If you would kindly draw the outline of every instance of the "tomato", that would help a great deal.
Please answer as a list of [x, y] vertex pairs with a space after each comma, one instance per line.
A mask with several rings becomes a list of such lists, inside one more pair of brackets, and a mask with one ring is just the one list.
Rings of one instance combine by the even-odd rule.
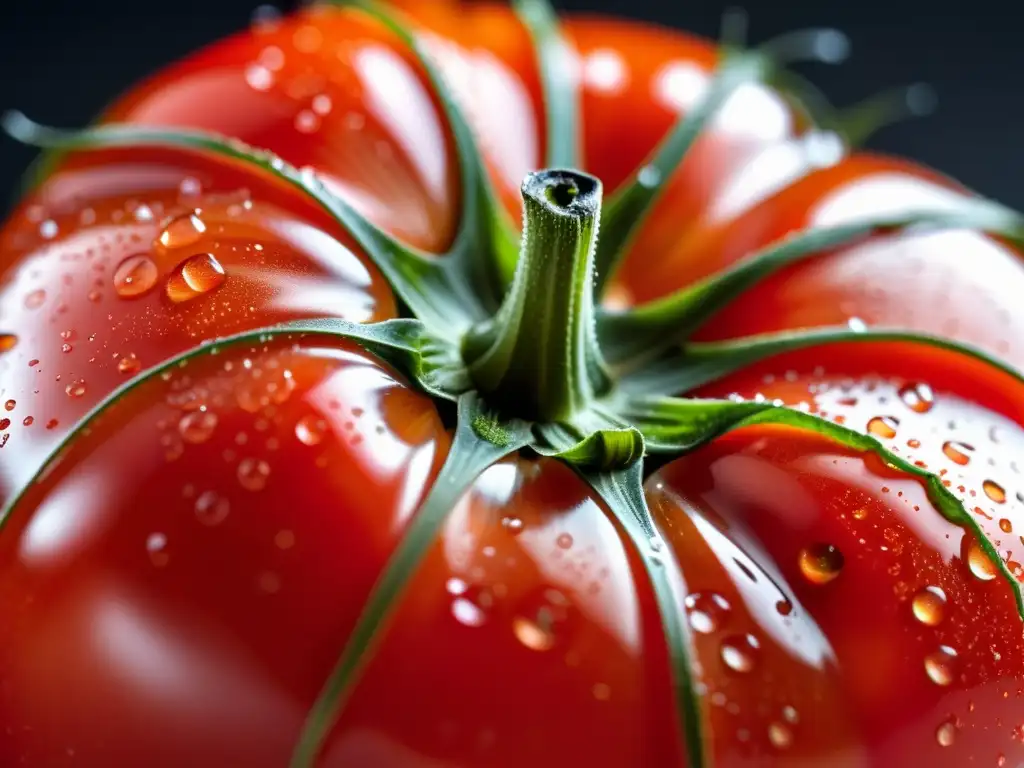
[[[393, 363], [336, 336], [258, 333], [283, 322], [329, 318], [367, 324], [401, 316], [401, 301], [358, 239], [296, 187], [215, 154], [130, 146], [77, 152], [63, 159], [0, 231], [0, 502], [11, 505], [0, 536], [0, 763], [7, 765], [287, 766], [306, 721], [392, 555], [400, 548], [451, 449], [451, 408], [428, 397]], [[921, 478], [795, 426], [746, 426], [649, 468], [644, 486], [680, 611], [690, 627], [709, 765], [1014, 765], [1024, 760], [1024, 636], [1012, 589], [969, 532], [940, 513]], [[564, 463], [523, 450], [487, 467], [450, 512], [375, 641], [368, 663], [319, 750], [316, 766], [684, 766], [694, 745], [680, 730], [669, 652], [644, 559], [606, 502]], [[444, 254], [456, 237], [464, 198], [454, 137], [426, 67], [394, 31], [358, 11], [318, 6], [243, 31], [163, 70], [114, 103], [100, 122], [213, 130], [317, 170], [327, 187], [381, 229], [430, 254]], [[902, 160], [850, 150], [812, 126], [785, 93], [749, 82], [710, 121], [635, 236], [607, 301], [626, 308], [695, 284], [791, 232], [924, 205], [951, 206], [969, 194], [950, 179]], [[1021, 380], [975, 359], [931, 346], [875, 340], [795, 351], [745, 367], [686, 395], [777, 401], [878, 438], [890, 452], [940, 476], [996, 548], [1012, 578], [1024, 579], [1024, 431]], [[703, 341], [838, 324], [899, 327], [969, 343], [1024, 366], [1023, 270], [1017, 246], [1004, 236], [960, 230], [883, 232], [787, 266], [724, 307], [696, 335]], [[665, 133], [705, 95], [722, 57], [714, 45], [693, 36], [619, 20], [573, 16], [563, 21], [581, 95], [581, 165], [613, 192], [628, 184]], [[522, 177], [545, 164], [547, 117], [535, 47], [522, 22], [504, 5], [403, 4], [467, 114], [504, 215], [518, 222]], [[253, 336], [202, 355], [206, 342], [251, 331]], [[156, 376], [144, 373], [192, 350], [198, 354]]]

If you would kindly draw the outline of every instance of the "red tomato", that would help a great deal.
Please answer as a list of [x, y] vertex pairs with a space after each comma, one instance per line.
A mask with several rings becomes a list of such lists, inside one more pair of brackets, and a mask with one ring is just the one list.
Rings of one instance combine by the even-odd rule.
[[[281, 767], [288, 764], [306, 717], [390, 555], [397, 546], [450, 449], [442, 410], [382, 361], [353, 345], [311, 335], [236, 345], [140, 383], [77, 433], [88, 411], [138, 373], [213, 338], [293, 320], [325, 317], [370, 322], [398, 316], [393, 290], [341, 226], [294, 189], [213, 156], [139, 148], [77, 153], [58, 168], [0, 229], [0, 503], [18, 497], [0, 538], [0, 765]], [[816, 436], [785, 427], [747, 427], [661, 466], [646, 481], [647, 499], [676, 566], [673, 577], [694, 637], [711, 765], [1014, 765], [1024, 760], [1024, 638], [1010, 589], [975, 543], [933, 507], [919, 481]], [[486, 469], [448, 519], [403, 596], [350, 700], [329, 733], [317, 765], [386, 768], [686, 765], [663, 633], [639, 555], [590, 489], [562, 463], [519, 454]], [[113, 105], [104, 121], [209, 129], [273, 151], [296, 166], [311, 165], [370, 221], [424, 251], [445, 252], [457, 228], [462, 193], [452, 135], [422, 66], [396, 35], [359, 11], [315, 7], [281, 20], [265, 21], [160, 72]], [[777, 91], [752, 84], [739, 89], [702, 134], [638, 235], [612, 289], [617, 304], [645, 302], [710, 275], [791, 231], [966, 194], [950, 180], [906, 162], [827, 146]], [[939, 474], [972, 512], [1015, 576], [1024, 577], [1023, 397], [1017, 379], [947, 352], [901, 342], [827, 346], [768, 360], [700, 390], [702, 396], [776, 399], [878, 437], [894, 452]], [[699, 333], [704, 340], [862, 320], [966, 340], [1024, 366], [1024, 273], [1014, 246], [981, 232], [883, 234], [794, 265], [745, 293]], [[611, 190], [626, 182], [677, 118], [705, 93], [720, 55], [706, 40], [614, 19], [567, 19], [582, 95], [582, 164]], [[500, 201], [518, 219], [522, 176], [543, 164], [545, 119], [536, 56], [527, 32], [508, 8], [434, 3], [409, 8], [473, 125]], [[47, 458], [72, 433], [58, 461]]]

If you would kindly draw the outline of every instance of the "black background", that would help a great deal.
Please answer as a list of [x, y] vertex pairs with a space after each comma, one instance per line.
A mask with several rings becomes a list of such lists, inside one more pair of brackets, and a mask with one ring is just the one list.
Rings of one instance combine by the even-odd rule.
[[[939, 96], [939, 110], [929, 118], [891, 127], [869, 143], [875, 149], [907, 155], [943, 170], [988, 195], [1024, 209], [1024, 46], [1020, 42], [1021, 14], [1012, 10], [1017, 0], [975, 0], [967, 2], [924, 0], [749, 0], [741, 6], [748, 11], [753, 42], [799, 26], [836, 26], [851, 35], [854, 56], [841, 67], [818, 66], [808, 72], [839, 103], [848, 103], [890, 85], [924, 80], [934, 86]], [[0, 109], [18, 107], [43, 122], [65, 126], [82, 125], [116, 95], [140, 77], [206, 43], [246, 26], [258, 1], [242, 0], [143, 2], [120, 0], [13, 0], [0, 15]], [[691, 0], [555, 0], [561, 10], [610, 12], [716, 35], [723, 10], [738, 3]], [[33, 152], [0, 137], [0, 207], [6, 201]]]

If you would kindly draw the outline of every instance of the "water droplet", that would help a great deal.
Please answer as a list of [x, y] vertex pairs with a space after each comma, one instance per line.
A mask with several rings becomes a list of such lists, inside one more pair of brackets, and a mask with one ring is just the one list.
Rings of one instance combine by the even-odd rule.
[[929, 626], [937, 626], [944, 617], [946, 602], [946, 596], [943, 590], [936, 586], [928, 586], [913, 596], [911, 604], [913, 614], [918, 621]]
[[10, 399], [5, 402], [5, 410], [10, 411], [14, 410], [16, 406], [16, 400]]
[[515, 535], [521, 532], [524, 526], [521, 519], [514, 517], [503, 517], [501, 521], [502, 527], [507, 531]]
[[567, 550], [571, 548], [573, 544], [573, 537], [567, 533], [561, 533], [556, 539], [556, 545], [561, 549]]
[[56, 222], [50, 218], [40, 223], [39, 229], [39, 233], [42, 238], [49, 240], [57, 236], [59, 230]]
[[961, 555], [973, 575], [980, 580], [989, 581], [997, 577], [997, 568], [982, 548], [978, 540], [972, 532], [966, 531], [962, 540]]
[[795, 724], [799, 722], [799, 714], [795, 707], [786, 704], [782, 709], [783, 717], [787, 723]]
[[609, 685], [605, 683], [595, 683], [592, 688], [592, 694], [595, 699], [599, 701], [608, 701], [611, 696], [611, 689]]
[[86, 391], [86, 382], [82, 379], [77, 379], [66, 386], [66, 394], [70, 397], [75, 398], [79, 398], [85, 395]]
[[792, 732], [788, 725], [780, 722], [773, 722], [768, 727], [768, 734], [769, 740], [774, 747], [778, 749], [786, 749], [791, 745], [793, 737]]
[[937, 685], [946, 686], [954, 680], [957, 655], [955, 650], [948, 646], [940, 646], [939, 649], [927, 655], [924, 660], [924, 668], [929, 678]]
[[793, 603], [787, 598], [783, 598], [776, 602], [775, 606], [778, 613], [783, 616], [789, 616], [793, 610]]
[[113, 280], [114, 288], [118, 295], [124, 298], [133, 298], [145, 294], [155, 286], [158, 278], [158, 268], [154, 261], [146, 254], [137, 254], [124, 259], [116, 268]]
[[[483, 625], [487, 618], [487, 611], [493, 606], [493, 595], [488, 589], [480, 587], [468, 587], [458, 579], [449, 581], [456, 581], [462, 585], [462, 589], [451, 603], [451, 612], [454, 618], [462, 624], [471, 627], [478, 627]], [[451, 591], [451, 584], [448, 589]]]
[[949, 747], [954, 743], [956, 736], [956, 726], [954, 721], [951, 719], [940, 724], [936, 730], [936, 740], [939, 745], [943, 747]]
[[902, 401], [912, 410], [919, 413], [925, 413], [931, 410], [934, 405], [934, 394], [931, 388], [928, 384], [920, 383], [909, 383], [900, 388], [899, 395]]
[[169, 557], [168, 553], [166, 552], [167, 542], [166, 536], [161, 533], [151, 533], [146, 540], [146, 548], [153, 566], [162, 567], [168, 563]]
[[698, 592], [687, 595], [684, 602], [690, 625], [697, 632], [707, 634], [719, 630], [727, 621], [732, 607], [725, 598], [715, 593], [709, 592]]
[[304, 417], [297, 422], [295, 429], [295, 434], [299, 441], [308, 446], [314, 446], [321, 443], [327, 431], [327, 422], [316, 415], [311, 414]]
[[758, 641], [752, 634], [730, 636], [723, 641], [720, 650], [721, 659], [727, 667], [737, 672], [744, 673], [750, 672], [755, 666], [759, 653], [760, 646]]
[[315, 132], [320, 128], [321, 122], [320, 116], [311, 110], [304, 109], [298, 112], [294, 120], [294, 125], [296, 130], [301, 133], [310, 134]]
[[9, 351], [15, 347], [17, 343], [17, 335], [6, 333], [0, 333], [0, 354]]
[[240, 483], [244, 488], [250, 491], [259, 491], [265, 488], [271, 471], [269, 465], [266, 461], [248, 458], [241, 461], [238, 466], [237, 472], [237, 476]]
[[123, 374], [133, 374], [137, 372], [141, 369], [141, 364], [135, 353], [129, 353], [119, 359], [117, 366], [119, 372]]
[[257, 91], [267, 91], [274, 85], [274, 74], [266, 67], [257, 63], [252, 63], [245, 69], [245, 80], [250, 87]]
[[2, 418], [0, 421], [0, 430], [6, 430], [10, 425], [12, 421], [8, 418]]
[[157, 238], [157, 242], [166, 250], [188, 247], [198, 242], [206, 231], [206, 225], [194, 211], [174, 218], [163, 228]]
[[47, 295], [45, 290], [41, 289], [37, 289], [28, 293], [25, 298], [24, 302], [24, 306], [29, 309], [36, 309], [40, 307], [44, 304]]
[[220, 287], [225, 281], [225, 270], [212, 254], [203, 253], [192, 256], [179, 264], [166, 282], [166, 294], [173, 301], [178, 303], [190, 300], [213, 291]]
[[34, 417], [30, 415], [31, 416], [26, 416], [22, 423], [23, 423], [24, 426], [31, 426], [34, 422]]
[[659, 169], [651, 165], [646, 165], [639, 169], [637, 176], [637, 183], [642, 187], [650, 189], [657, 187], [662, 182], [662, 175]]
[[952, 441], [948, 441], [943, 444], [943, 453], [952, 461], [960, 465], [967, 465], [970, 461], [970, 455], [974, 450], [973, 446], [964, 443]]
[[1005, 503], [1006, 499], [1005, 489], [997, 483], [991, 480], [986, 479], [983, 483], [983, 490], [988, 498], [997, 503]]
[[558, 590], [547, 588], [530, 597], [520, 605], [519, 610], [513, 621], [513, 633], [520, 642], [529, 649], [537, 651], [547, 651], [552, 649], [563, 637], [567, 627], [571, 604], [567, 597]]
[[799, 565], [801, 572], [806, 579], [812, 583], [820, 585], [830, 582], [839, 575], [844, 565], [845, 559], [842, 553], [833, 545], [821, 543], [816, 543], [801, 550], [799, 556]]
[[864, 320], [858, 317], [850, 317], [847, 322], [849, 329], [857, 333], [861, 333], [867, 331], [867, 325]]
[[178, 429], [185, 441], [194, 444], [201, 444], [210, 438], [217, 424], [218, 419], [214, 413], [207, 410], [200, 409], [185, 414], [179, 422]]
[[897, 432], [897, 428], [899, 424], [899, 420], [891, 416], [877, 416], [870, 419], [867, 424], [867, 431], [873, 435], [887, 439], [895, 438]]
[[200, 494], [196, 500], [194, 509], [197, 519], [205, 525], [212, 526], [220, 524], [228, 515], [230, 511], [230, 501], [211, 490]]

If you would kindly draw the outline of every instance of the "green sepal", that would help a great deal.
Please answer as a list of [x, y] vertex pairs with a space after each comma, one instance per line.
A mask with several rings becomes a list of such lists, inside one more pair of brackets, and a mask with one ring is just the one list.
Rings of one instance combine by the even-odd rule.
[[446, 257], [460, 263], [460, 267], [472, 276], [473, 284], [486, 300], [485, 308], [489, 313], [496, 309], [506, 286], [511, 280], [518, 255], [518, 235], [513, 224], [498, 201], [483, 161], [483, 156], [469, 123], [432, 56], [414, 33], [412, 24], [401, 18], [400, 12], [384, 3], [373, 0], [328, 0], [332, 5], [355, 8], [371, 16], [395, 34], [411, 51], [424, 69], [434, 94], [438, 99], [454, 139], [460, 170], [462, 197], [460, 228]]
[[645, 453], [644, 439], [639, 430], [624, 422], [610, 411], [595, 404], [586, 411], [581, 413], [570, 423], [538, 423], [533, 426], [536, 439], [530, 447], [541, 455], [557, 457], [572, 465], [586, 470], [609, 471], [623, 469], [641, 461]]
[[529, 426], [525, 422], [503, 420], [487, 408], [475, 393], [469, 393], [459, 398], [457, 423], [453, 443], [440, 473], [387, 562], [370, 593], [335, 667], [331, 673], [309, 713], [290, 763], [290, 768], [312, 768], [332, 728], [401, 600], [402, 594], [439, 534], [450, 513], [476, 478], [492, 464], [529, 443], [531, 436]]
[[197, 357], [219, 354], [223, 349], [242, 344], [265, 344], [278, 337], [299, 338], [312, 335], [340, 338], [352, 341], [393, 364], [420, 384], [428, 392], [454, 401], [459, 392], [442, 389], [448, 375], [443, 368], [424, 360], [422, 349], [440, 347], [421, 322], [411, 319], [395, 319], [373, 324], [363, 324], [337, 319], [324, 319], [292, 322], [254, 329], [206, 341], [140, 372], [114, 390], [82, 416], [54, 448], [34, 474], [0, 509], [0, 528], [27, 492], [77, 439], [89, 433], [94, 422], [124, 397], [140, 386], [164, 373], [180, 369]]
[[760, 251], [709, 277], [668, 296], [628, 310], [614, 311], [602, 309], [598, 313], [598, 332], [606, 359], [610, 362], [627, 368], [645, 362], [658, 353], [688, 338], [722, 308], [748, 289], [787, 266], [821, 254], [829, 249], [852, 244], [884, 230], [972, 228], [1019, 240], [1024, 236], [1024, 221], [1018, 213], [995, 202], [979, 198], [963, 198], [954, 210], [926, 210], [895, 215], [869, 217], [855, 223], [820, 227], [799, 231], [770, 244]]
[[612, 194], [604, 207], [601, 225], [601, 236], [596, 253], [596, 265], [595, 292], [600, 296], [624, 255], [635, 232], [639, 230], [663, 188], [713, 115], [741, 85], [763, 79], [770, 70], [770, 63], [764, 56], [754, 53], [736, 53], [724, 57], [703, 99], [681, 118], [651, 156], [638, 170], [633, 181]]
[[286, 183], [312, 198], [344, 227], [383, 274], [395, 292], [417, 317], [438, 333], [453, 339], [470, 324], [487, 316], [459, 262], [447, 257], [432, 257], [402, 244], [366, 219], [345, 201], [328, 190], [311, 168], [298, 169], [271, 153], [210, 132], [184, 129], [117, 124], [109, 124], [77, 131], [63, 131], [38, 125], [20, 113], [8, 112], [1, 123], [9, 134], [27, 144], [63, 151], [117, 147], [157, 147], [196, 152], [206, 152], [246, 165]]
[[675, 454], [688, 452], [728, 432], [753, 425], [775, 425], [788, 426], [818, 434], [854, 451], [875, 454], [890, 467], [923, 480], [928, 498], [946, 520], [969, 531], [977, 540], [982, 550], [1010, 586], [1019, 615], [1024, 619], [1024, 595], [1021, 583], [1013, 576], [993, 545], [973, 517], [937, 475], [915, 465], [884, 447], [878, 440], [810, 413], [771, 403], [657, 397], [627, 398], [623, 403], [622, 415], [641, 430], [650, 452]]
[[685, 596], [678, 588], [685, 583], [680, 568], [657, 530], [647, 505], [643, 489], [643, 475], [641, 463], [637, 462], [627, 468], [612, 472], [577, 470], [603, 501], [638, 553], [653, 592], [668, 653], [675, 703], [686, 751], [686, 765], [692, 768], [707, 767], [709, 749], [702, 716], [701, 694], [697, 690], [696, 653], [689, 624], [682, 608]]
[[621, 390], [633, 394], [677, 395], [687, 393], [765, 359], [792, 351], [837, 343], [849, 344], [864, 343], [904, 342], [942, 349], [980, 361], [1024, 383], [1024, 378], [1019, 370], [978, 348], [942, 337], [896, 329], [871, 328], [857, 329], [846, 326], [803, 329], [762, 334], [717, 342], [688, 342], [653, 362], [623, 377], [619, 383]]
[[546, 128], [546, 149], [544, 166], [550, 168], [581, 168], [581, 144], [579, 92], [576, 76], [577, 65], [572, 52], [562, 33], [557, 15], [548, 0], [512, 0], [513, 9], [530, 34], [534, 44], [542, 87]]

